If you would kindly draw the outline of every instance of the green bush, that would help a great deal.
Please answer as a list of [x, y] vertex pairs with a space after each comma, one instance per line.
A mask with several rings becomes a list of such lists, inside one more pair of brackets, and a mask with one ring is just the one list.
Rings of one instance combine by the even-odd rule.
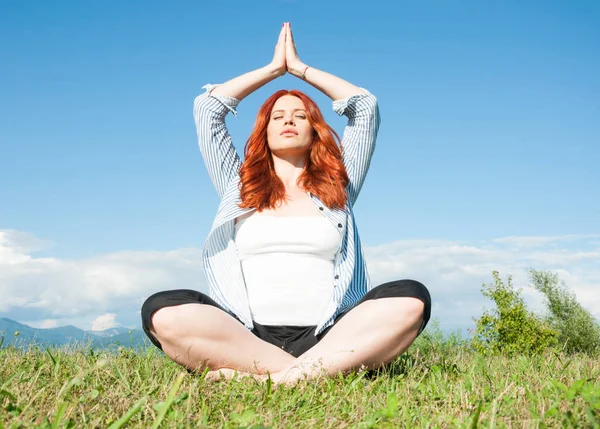
[[600, 327], [590, 312], [583, 308], [576, 299], [575, 294], [569, 290], [563, 282], [559, 280], [558, 275], [547, 271], [537, 271], [530, 268], [529, 273], [534, 287], [545, 296], [545, 302], [549, 313], [546, 320], [552, 328], [558, 332], [559, 345], [563, 346], [565, 351], [571, 353], [576, 352], [593, 353], [600, 350]]
[[468, 341], [462, 338], [459, 330], [447, 333], [444, 332], [441, 327], [442, 325], [438, 317], [433, 317], [429, 322], [426, 328], [417, 338], [413, 344], [412, 349], [418, 349], [423, 353], [429, 353], [433, 350], [436, 350], [442, 353], [457, 349], [468, 348]]
[[506, 284], [501, 280], [497, 271], [493, 271], [494, 283], [482, 286], [482, 294], [495, 302], [496, 308], [490, 311], [485, 311], [479, 319], [474, 319], [476, 323], [476, 334], [472, 344], [476, 350], [482, 353], [502, 353], [511, 354], [515, 353], [538, 354], [556, 344], [558, 333], [544, 321], [528, 310], [521, 296], [521, 291], [513, 288], [511, 275]]

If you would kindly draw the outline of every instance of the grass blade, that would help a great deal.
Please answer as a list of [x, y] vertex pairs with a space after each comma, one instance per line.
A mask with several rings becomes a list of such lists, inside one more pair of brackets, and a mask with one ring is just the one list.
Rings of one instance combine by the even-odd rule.
[[482, 408], [483, 401], [481, 400], [480, 400], [477, 408], [473, 417], [473, 419], [470, 427], [471, 429], [475, 429], [477, 428], [481, 410]]
[[58, 429], [65, 413], [68, 404], [65, 402], [63, 402], [58, 411], [52, 424], [52, 429]]
[[53, 365], [53, 369], [56, 365], [56, 360], [50, 351], [49, 348], [46, 348], [46, 351], [48, 355], [49, 355]]
[[264, 400], [268, 400], [270, 397], [272, 393], [273, 387], [272, 389], [273, 383], [269, 372], [268, 377], [268, 378], [267, 378], [265, 391]]
[[152, 429], [158, 428], [162, 422], [174, 400], [175, 400], [175, 396], [181, 385], [184, 377], [186, 374], [181, 372], [176, 379], [168, 394], [167, 398], [165, 402], [162, 406], [154, 423]]
[[108, 429], [119, 429], [123, 427], [141, 408], [143, 404], [147, 397], [144, 396], [131, 408], [120, 418], [108, 426]]

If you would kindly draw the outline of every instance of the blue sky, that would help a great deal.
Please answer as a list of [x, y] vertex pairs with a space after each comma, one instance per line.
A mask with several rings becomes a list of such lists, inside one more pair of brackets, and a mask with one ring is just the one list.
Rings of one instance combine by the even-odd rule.
[[[538, 237], [537, 245], [554, 236], [557, 254], [592, 252], [589, 270], [576, 276], [582, 288], [600, 288], [600, 277], [593, 262], [600, 231], [600, 60], [596, 50], [600, 41], [600, 4], [594, 1], [331, 2], [266, 0], [261, 2], [60, 1], [1, 2], [0, 7], [0, 230], [5, 231], [4, 250], [36, 260], [75, 265], [121, 252], [168, 255], [181, 249], [201, 249], [219, 203], [198, 151], [191, 104], [205, 83], [218, 83], [269, 63], [282, 21], [291, 21], [300, 58], [307, 64], [343, 77], [378, 96], [382, 121], [375, 154], [355, 212], [364, 245], [376, 250], [394, 243], [464, 243], [482, 249], [504, 237]], [[346, 121], [333, 113], [329, 99], [298, 79], [285, 75], [242, 101], [237, 118], [228, 117], [229, 128], [240, 154], [261, 103], [279, 88], [299, 88], [317, 100], [329, 122], [341, 133]], [[86, 325], [85, 315], [47, 309], [43, 316], [26, 298], [0, 310], [0, 314], [33, 322], [36, 316]], [[98, 311], [113, 315], [123, 323], [134, 323], [128, 312], [98, 303]], [[3, 278], [9, 289], [23, 281], [22, 271]], [[568, 260], [546, 265], [574, 276]], [[127, 295], [132, 301], [154, 290], [140, 286]], [[192, 273], [186, 283], [172, 286], [195, 287]]]

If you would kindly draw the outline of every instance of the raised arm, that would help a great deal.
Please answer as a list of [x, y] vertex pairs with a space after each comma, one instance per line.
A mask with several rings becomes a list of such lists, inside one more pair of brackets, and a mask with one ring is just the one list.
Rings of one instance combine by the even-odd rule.
[[348, 193], [351, 206], [355, 203], [366, 177], [374, 150], [380, 121], [377, 98], [364, 89], [356, 86], [338, 77], [310, 66], [309, 67], [299, 59], [289, 23], [286, 23], [286, 65], [289, 73], [304, 80], [328, 96], [333, 100], [333, 109], [340, 115], [348, 116], [348, 123], [344, 130], [342, 141], [342, 149], [343, 161], [349, 177]]
[[[317, 69], [311, 66], [307, 70], [307, 65], [300, 60], [297, 51], [289, 23], [285, 23], [284, 26], [286, 30], [286, 61], [287, 71], [298, 78], [302, 78], [307, 82], [322, 92], [333, 100], [340, 100], [355, 95], [368, 92], [363, 89], [358, 87], [334, 75]], [[301, 75], [306, 71], [304, 78]]]
[[282, 27], [272, 62], [266, 66], [244, 74], [219, 85], [208, 85], [204, 87], [207, 91], [194, 100], [194, 115], [200, 148], [207, 170], [220, 197], [222, 198], [229, 183], [234, 176], [238, 174], [241, 162], [225, 124], [225, 117], [229, 111], [237, 114], [235, 109], [241, 100], [270, 81], [286, 73], [285, 54], [285, 46], [286, 28]]

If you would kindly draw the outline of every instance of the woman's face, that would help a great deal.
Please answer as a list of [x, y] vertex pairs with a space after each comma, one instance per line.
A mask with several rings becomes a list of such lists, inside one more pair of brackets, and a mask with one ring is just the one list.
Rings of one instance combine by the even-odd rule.
[[267, 138], [269, 147], [272, 153], [279, 155], [288, 155], [301, 154], [307, 152], [310, 148], [313, 138], [313, 129], [308, 120], [307, 115], [303, 101], [299, 98], [291, 95], [286, 95], [279, 98], [274, 105], [270, 115], [270, 118], [267, 129]]

